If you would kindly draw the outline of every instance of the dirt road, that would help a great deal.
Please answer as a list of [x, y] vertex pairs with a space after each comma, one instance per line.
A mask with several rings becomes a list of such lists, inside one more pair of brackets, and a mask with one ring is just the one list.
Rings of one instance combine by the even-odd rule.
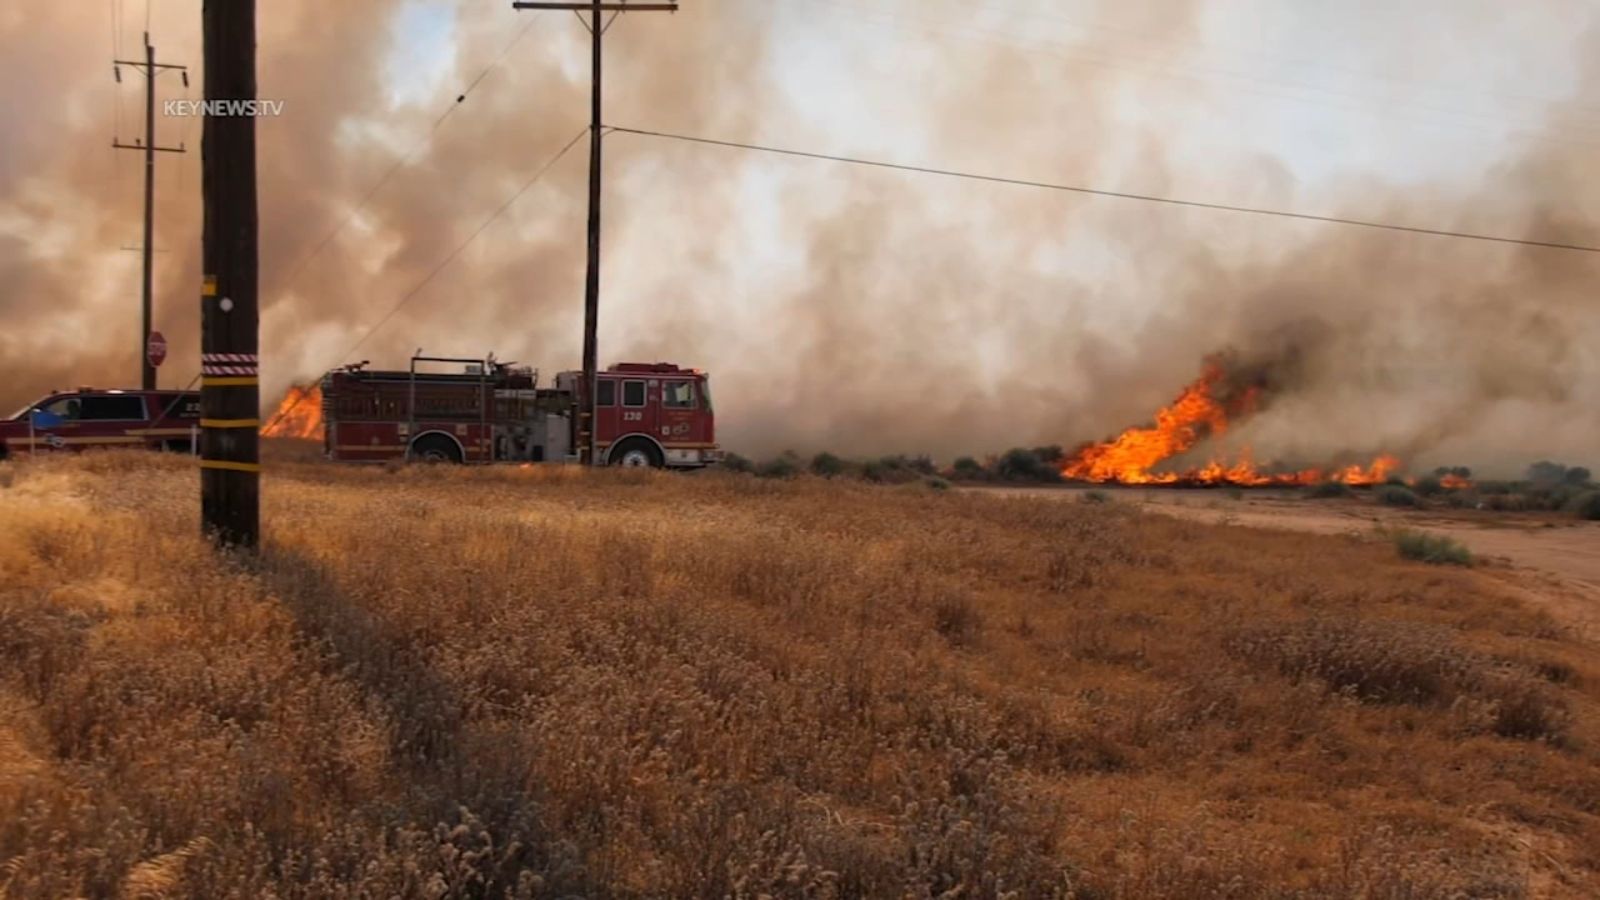
[[[1378, 506], [1368, 498], [1309, 500], [1288, 492], [1266, 490], [1239, 492], [1153, 488], [1103, 490], [1115, 502], [1135, 504], [1151, 512], [1229, 525], [1337, 534], [1368, 534], [1380, 527], [1408, 527], [1453, 537], [1490, 564], [1479, 570], [1483, 577], [1496, 581], [1506, 593], [1540, 605], [1594, 637], [1600, 637], [1600, 523], [1582, 522], [1555, 514], [1511, 514], [1472, 510], [1409, 510]], [[1067, 501], [1079, 501], [1088, 488], [1064, 487], [1060, 488], [984, 488], [998, 492], [1052, 497]]]

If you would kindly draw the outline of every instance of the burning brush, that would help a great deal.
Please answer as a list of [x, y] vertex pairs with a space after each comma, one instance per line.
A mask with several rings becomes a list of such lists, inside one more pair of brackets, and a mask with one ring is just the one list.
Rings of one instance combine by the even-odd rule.
[[1331, 481], [1354, 485], [1380, 484], [1400, 470], [1401, 462], [1391, 455], [1380, 455], [1369, 464], [1292, 470], [1276, 466], [1258, 469], [1247, 446], [1232, 461], [1214, 457], [1203, 466], [1180, 471], [1165, 470], [1162, 465], [1191, 451], [1203, 442], [1223, 435], [1231, 426], [1255, 414], [1279, 383], [1269, 367], [1240, 367], [1227, 355], [1207, 359], [1201, 376], [1183, 390], [1173, 403], [1157, 412], [1152, 426], [1128, 429], [1109, 441], [1084, 445], [1062, 463], [1061, 475], [1067, 480], [1135, 485], [1176, 485], [1296, 486]]
[[321, 437], [323, 427], [322, 398], [320, 387], [314, 383], [303, 387], [291, 386], [278, 408], [262, 430], [262, 436], [276, 438], [317, 439]]

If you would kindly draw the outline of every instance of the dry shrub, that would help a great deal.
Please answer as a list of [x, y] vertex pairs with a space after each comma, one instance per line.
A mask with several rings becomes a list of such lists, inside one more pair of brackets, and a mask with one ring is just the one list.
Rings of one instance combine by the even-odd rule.
[[934, 605], [934, 625], [936, 630], [952, 644], [959, 647], [968, 647], [975, 643], [983, 625], [983, 618], [972, 598], [964, 592], [952, 592], [938, 599]]
[[1476, 659], [1458, 648], [1446, 629], [1424, 625], [1312, 619], [1300, 622], [1264, 625], [1239, 631], [1228, 645], [1233, 653], [1255, 662], [1270, 664], [1292, 679], [1316, 679], [1336, 692], [1349, 693], [1365, 701], [1388, 703], [1436, 703], [1448, 696], [1452, 688], [1478, 667]]
[[1392, 533], [1391, 539], [1402, 557], [1438, 565], [1443, 564], [1469, 566], [1475, 561], [1472, 554], [1466, 546], [1447, 536], [1409, 529], [1398, 529]]
[[1476, 710], [1473, 720], [1484, 729], [1502, 737], [1560, 742], [1566, 735], [1571, 717], [1567, 704], [1531, 672], [1497, 664], [1483, 654], [1462, 648], [1449, 630], [1436, 626], [1312, 619], [1241, 629], [1227, 644], [1231, 652], [1253, 662], [1271, 665], [1292, 679], [1311, 679], [1326, 685], [1329, 690], [1371, 703], [1403, 703], [1435, 707], [1457, 705]]
[[1571, 708], [1533, 674], [1515, 669], [1482, 673], [1467, 693], [1484, 704], [1490, 717], [1489, 730], [1500, 737], [1561, 742], [1568, 734], [1572, 719]]

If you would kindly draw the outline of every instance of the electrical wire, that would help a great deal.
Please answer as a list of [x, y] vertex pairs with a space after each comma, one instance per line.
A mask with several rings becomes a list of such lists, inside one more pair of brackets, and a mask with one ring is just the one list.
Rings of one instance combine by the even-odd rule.
[[1600, 254], [1600, 247], [1563, 242], [1534, 240], [1395, 224], [1340, 217], [1199, 201], [965, 172], [921, 166], [886, 162], [649, 130], [612, 126], [607, 133], [622, 133], [699, 144], [952, 178], [1203, 209], [1275, 217], [1459, 239]]
[[[456, 247], [422, 279], [406, 293], [352, 345], [341, 355], [341, 359], [349, 357], [362, 346], [439, 275], [486, 230], [569, 152], [589, 131], [587, 125], [535, 172], [460, 244]], [[261, 431], [268, 431], [297, 407], [305, 395], [303, 394], [278, 413]]]
[[434, 135], [486, 76], [502, 62], [537, 22], [536, 16], [531, 18], [493, 61], [480, 72], [433, 123], [429, 131], [406, 156], [392, 164], [366, 192], [346, 216], [320, 239], [312, 249], [301, 257], [278, 286], [275, 292], [285, 292], [291, 288], [313, 259], [329, 246], [359, 215], [373, 198], [396, 174], [416, 161], [431, 146]]

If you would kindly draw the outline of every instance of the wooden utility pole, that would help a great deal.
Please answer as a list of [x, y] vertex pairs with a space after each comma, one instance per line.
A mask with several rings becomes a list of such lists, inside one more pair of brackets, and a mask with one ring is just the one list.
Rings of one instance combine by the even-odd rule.
[[152, 365], [147, 351], [149, 338], [153, 330], [152, 298], [154, 221], [153, 208], [155, 152], [184, 153], [183, 145], [175, 148], [156, 146], [154, 136], [155, 80], [162, 71], [173, 70], [181, 73], [184, 84], [189, 84], [186, 67], [155, 62], [155, 51], [149, 40], [149, 33], [144, 33], [145, 61], [114, 60], [114, 74], [120, 83], [120, 66], [128, 66], [139, 69], [146, 75], [145, 127], [143, 140], [125, 145], [114, 135], [113, 147], [120, 149], [137, 149], [145, 152], [142, 308], [142, 328], [139, 337], [139, 356], [142, 368], [142, 390], [153, 390], [156, 386], [156, 367]]
[[[591, 132], [587, 240], [587, 265], [585, 289], [585, 324], [583, 350], [583, 394], [578, 412], [577, 446], [582, 464], [591, 465], [598, 463], [594, 423], [594, 406], [597, 388], [597, 340], [600, 282], [602, 181], [603, 100], [602, 79], [603, 55], [602, 36], [619, 12], [678, 11], [678, 2], [649, 3], [605, 2], [594, 0], [587, 2], [547, 2], [543, 0], [517, 0], [512, 4], [515, 9], [588, 11], [591, 17], [585, 24], [592, 36]], [[611, 12], [611, 18], [603, 21], [603, 13]]]
[[204, 71], [206, 110], [202, 142], [203, 216], [201, 481], [203, 530], [221, 546], [254, 549], [259, 541], [258, 247], [255, 119], [217, 106], [219, 101], [253, 101], [256, 97], [255, 0], [203, 0]]

